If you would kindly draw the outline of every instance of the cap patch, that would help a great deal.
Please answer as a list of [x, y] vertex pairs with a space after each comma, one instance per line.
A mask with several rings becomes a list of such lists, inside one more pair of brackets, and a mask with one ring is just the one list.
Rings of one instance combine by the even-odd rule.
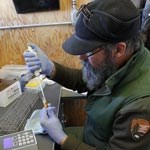
[[89, 19], [93, 16], [92, 12], [88, 9], [86, 5], [81, 5], [81, 6], [77, 14], [77, 16], [81, 13], [82, 13], [86, 20], [89, 21], [91, 20]]

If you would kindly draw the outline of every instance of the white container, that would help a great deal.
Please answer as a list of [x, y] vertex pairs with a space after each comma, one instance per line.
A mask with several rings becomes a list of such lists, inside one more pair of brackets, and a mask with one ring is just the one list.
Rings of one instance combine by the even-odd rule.
[[0, 84], [1, 84], [1, 87], [5, 87], [3, 88], [5, 89], [1, 88], [0, 93], [0, 107], [5, 107], [11, 103], [17, 98], [20, 96], [21, 96], [22, 92], [21, 90], [20, 83], [19, 81], [8, 81], [2, 80]]
[[24, 65], [4, 65], [6, 66], [2, 66], [2, 68], [0, 70], [0, 79], [18, 79], [23, 75], [27, 73], [28, 73], [27, 67]]

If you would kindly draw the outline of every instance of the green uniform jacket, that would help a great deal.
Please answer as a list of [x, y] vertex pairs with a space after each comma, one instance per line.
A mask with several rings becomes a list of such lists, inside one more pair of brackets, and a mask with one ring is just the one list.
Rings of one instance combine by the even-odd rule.
[[[142, 46], [140, 50], [132, 56], [132, 58], [121, 68], [106, 81], [104, 87], [93, 92], [88, 94], [85, 109], [87, 113], [87, 119], [84, 128], [83, 141], [80, 141], [73, 136], [74, 135], [69, 135], [67, 141], [62, 145], [62, 149], [71, 150], [130, 150], [150, 150], [150, 53], [147, 49]], [[83, 92], [87, 91], [86, 86], [82, 79], [81, 70], [68, 68], [65, 68], [58, 64], [54, 64], [56, 65], [56, 74], [54, 80], [64, 86], [71, 89], [76, 90], [79, 92]]]

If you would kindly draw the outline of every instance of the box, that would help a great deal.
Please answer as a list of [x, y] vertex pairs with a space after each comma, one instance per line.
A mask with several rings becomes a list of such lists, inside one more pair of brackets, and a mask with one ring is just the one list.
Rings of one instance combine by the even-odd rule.
[[2, 68], [0, 70], [0, 79], [6, 79], [10, 80], [14, 79], [18, 79], [23, 75], [27, 73], [28, 73], [27, 67], [24, 65], [16, 65], [10, 64], [12, 65], [6, 65], [2, 66]]
[[19, 81], [11, 80], [0, 80], [0, 107], [5, 107], [11, 103], [22, 94], [21, 87], [20, 88], [20, 83]]

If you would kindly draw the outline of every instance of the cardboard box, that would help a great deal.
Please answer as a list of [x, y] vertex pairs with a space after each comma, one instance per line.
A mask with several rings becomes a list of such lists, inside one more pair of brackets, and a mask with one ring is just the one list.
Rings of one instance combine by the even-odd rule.
[[0, 107], [5, 107], [11, 103], [22, 94], [21, 87], [20, 88], [20, 83], [19, 81], [11, 80], [0, 80]]

